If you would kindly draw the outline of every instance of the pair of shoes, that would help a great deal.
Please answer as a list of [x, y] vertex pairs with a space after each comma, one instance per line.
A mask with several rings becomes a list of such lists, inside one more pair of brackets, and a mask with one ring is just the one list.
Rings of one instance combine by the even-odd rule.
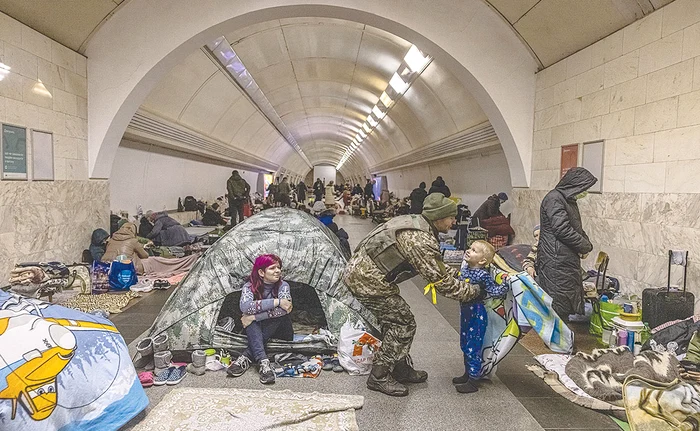
[[[227, 375], [233, 377], [239, 377], [247, 371], [250, 366], [251, 362], [246, 356], [242, 354], [233, 362], [230, 365], [227, 369]], [[207, 368], [209, 365], [207, 363]]]
[[153, 289], [153, 283], [149, 282], [150, 281], [147, 281], [143, 282], [138, 282], [137, 284], [130, 286], [130, 290], [134, 292], [147, 293], [152, 291]]
[[153, 285], [154, 289], [165, 290], [166, 290], [172, 285], [166, 280], [162, 279], [158, 279], [153, 282]]
[[332, 371], [336, 373], [344, 372], [345, 370], [340, 364], [339, 359], [337, 354], [335, 354], [332, 359], [331, 361], [332, 367]]
[[455, 383], [455, 387], [458, 393], [474, 393], [478, 391], [478, 388], [477, 383], [475, 379], [469, 378], [467, 382], [456, 384]]
[[165, 369], [156, 372], [154, 380], [154, 386], [171, 385], [175, 385], [181, 382], [185, 378], [187, 374], [186, 370], [186, 366], [183, 365], [179, 366], [171, 366]]
[[270, 362], [268, 358], [262, 359], [259, 363], [259, 370], [260, 382], [263, 384], [271, 384], [275, 383], [276, 377], [274, 370], [273, 370]]
[[154, 376], [152, 372], [142, 372], [138, 374], [138, 376], [139, 380], [142, 385], [142, 387], [146, 388], [150, 387], [154, 385]]
[[428, 373], [424, 371], [416, 370], [413, 367], [412, 359], [408, 356], [407, 356], [395, 364], [394, 369], [391, 374], [396, 381], [403, 384], [408, 383], [421, 383], [426, 381], [428, 377]]
[[206, 353], [202, 350], [196, 350], [192, 352], [192, 362], [187, 365], [187, 371], [193, 374], [200, 376], [205, 374], [206, 368]]
[[368, 389], [380, 392], [390, 396], [402, 397], [408, 395], [408, 388], [401, 383], [396, 381], [392, 375], [388, 366], [377, 365], [373, 365], [372, 370], [369, 376], [366, 384]]
[[[156, 353], [161, 352], [168, 351], [169, 347], [169, 338], [167, 334], [161, 334], [153, 338], [147, 337], [138, 342], [137, 346], [138, 358], [134, 362], [134, 367], [137, 369], [143, 369], [147, 371], [151, 371], [156, 367], [154, 358]], [[163, 363], [159, 368], [163, 368], [169, 366], [170, 358], [167, 363]]]

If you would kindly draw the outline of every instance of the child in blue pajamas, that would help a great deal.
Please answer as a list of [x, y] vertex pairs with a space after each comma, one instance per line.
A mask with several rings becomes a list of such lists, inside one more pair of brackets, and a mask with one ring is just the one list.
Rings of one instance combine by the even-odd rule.
[[457, 391], [461, 393], [472, 393], [478, 391], [476, 381], [480, 378], [481, 364], [481, 353], [488, 320], [484, 299], [505, 296], [509, 288], [507, 284], [498, 285], [493, 278], [487, 268], [491, 263], [495, 254], [494, 246], [485, 241], [475, 241], [465, 253], [460, 272], [460, 280], [468, 280], [472, 284], [479, 284], [483, 291], [480, 297], [472, 301], [460, 304], [461, 311], [460, 320], [460, 345], [464, 355], [465, 375], [452, 379]]

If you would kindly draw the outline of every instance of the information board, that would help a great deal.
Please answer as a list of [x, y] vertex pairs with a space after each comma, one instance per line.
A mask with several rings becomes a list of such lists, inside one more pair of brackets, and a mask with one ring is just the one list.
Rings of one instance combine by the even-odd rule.
[[52, 134], [40, 131], [32, 130], [32, 180], [54, 180], [54, 161], [53, 138]]
[[2, 179], [27, 179], [27, 157], [26, 134], [26, 129], [24, 128], [3, 124], [2, 127]]

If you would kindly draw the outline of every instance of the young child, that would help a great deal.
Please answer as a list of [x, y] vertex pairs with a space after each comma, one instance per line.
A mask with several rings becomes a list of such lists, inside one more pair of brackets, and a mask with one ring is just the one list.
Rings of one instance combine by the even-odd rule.
[[540, 226], [539, 224], [535, 226], [533, 232], [534, 242], [528, 255], [523, 261], [522, 267], [533, 279], [537, 276], [535, 266], [537, 258], [538, 246], [540, 234]]
[[293, 330], [291, 321], [288, 314], [292, 311], [292, 301], [289, 285], [281, 279], [282, 260], [274, 254], [266, 254], [257, 257], [254, 263], [249, 282], [243, 286], [240, 302], [240, 308], [243, 315], [241, 319], [248, 339], [248, 346], [238, 359], [231, 364], [227, 370], [227, 374], [233, 377], [238, 377], [245, 373], [249, 367], [252, 359], [259, 364], [260, 383], [270, 384], [275, 382], [275, 374], [265, 351], [265, 345], [270, 338], [288, 341], [293, 341]]
[[458, 392], [463, 393], [472, 393], [478, 391], [476, 381], [480, 378], [481, 364], [481, 354], [487, 323], [487, 312], [484, 303], [484, 299], [505, 296], [509, 288], [507, 284], [499, 285], [495, 282], [488, 269], [495, 254], [495, 248], [487, 242], [479, 240], [474, 242], [465, 253], [460, 272], [460, 279], [467, 279], [473, 284], [479, 284], [484, 293], [478, 298], [470, 302], [460, 304], [461, 313], [460, 338], [460, 345], [464, 355], [465, 372], [463, 376], [454, 378], [453, 382]]

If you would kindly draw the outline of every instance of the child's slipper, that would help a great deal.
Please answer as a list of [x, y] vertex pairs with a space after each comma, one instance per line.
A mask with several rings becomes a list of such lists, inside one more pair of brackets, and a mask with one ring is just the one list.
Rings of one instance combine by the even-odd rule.
[[142, 385], [142, 387], [146, 388], [150, 387], [154, 385], [154, 377], [152, 372], [142, 372], [138, 374], [139, 380]]
[[170, 367], [172, 368], [167, 381], [166, 385], [175, 385], [181, 382], [185, 378], [187, 374], [186, 370], [186, 366], [182, 365], [184, 366]]
[[154, 384], [155, 386], [159, 386], [166, 385], [168, 381], [170, 375], [172, 371], [176, 369], [175, 367], [168, 367], [154, 373]]

